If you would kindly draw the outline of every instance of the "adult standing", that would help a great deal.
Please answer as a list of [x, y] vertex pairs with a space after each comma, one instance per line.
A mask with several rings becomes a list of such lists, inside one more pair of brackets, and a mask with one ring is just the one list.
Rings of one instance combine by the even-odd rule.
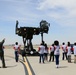
[[2, 67], [5, 68], [6, 68], [5, 63], [4, 54], [3, 45], [5, 41], [5, 37], [0, 43], [0, 57], [2, 61]]
[[40, 58], [39, 59], [39, 63], [41, 63], [41, 60], [44, 64], [44, 53], [45, 47], [43, 43], [42, 42], [38, 49], [39, 54]]
[[67, 61], [67, 52], [65, 43], [63, 41], [62, 46], [62, 60], [64, 60], [65, 56]]
[[59, 41], [55, 40], [57, 41], [54, 41], [55, 52], [54, 50], [55, 59], [56, 61], [55, 60], [56, 64], [56, 68], [60, 67], [59, 66], [59, 60], [60, 52], [59, 48], [60, 50]]
[[50, 56], [49, 63], [51, 60], [52, 57], [52, 62], [54, 62], [54, 45], [53, 43], [50, 47]]
[[73, 47], [74, 53], [74, 63], [76, 63], [76, 42], [75, 42]]
[[45, 45], [44, 56], [44, 60], [48, 61], [48, 48], [46, 42], [45, 44], [44, 47]]
[[67, 45], [67, 51], [68, 61], [70, 64], [71, 60], [71, 49], [70, 42], [68, 42]]
[[19, 59], [19, 55], [20, 45], [19, 47], [18, 42], [16, 42], [14, 46], [15, 54], [15, 60], [17, 63]]

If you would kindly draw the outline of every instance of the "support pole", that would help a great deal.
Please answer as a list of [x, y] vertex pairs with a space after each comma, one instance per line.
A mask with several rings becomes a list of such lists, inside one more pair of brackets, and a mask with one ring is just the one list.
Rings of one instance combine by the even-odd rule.
[[43, 31], [41, 34], [41, 40], [43, 43]]

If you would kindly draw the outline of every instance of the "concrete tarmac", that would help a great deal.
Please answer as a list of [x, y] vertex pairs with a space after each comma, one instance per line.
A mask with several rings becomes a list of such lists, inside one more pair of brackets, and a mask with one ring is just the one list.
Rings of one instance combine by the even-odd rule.
[[[74, 60], [72, 58], [72, 63], [69, 63], [65, 60], [61, 60], [61, 57], [60, 60], [59, 68], [56, 68], [55, 62], [52, 62], [46, 61], [45, 64], [41, 63], [39, 63], [39, 57], [28, 57], [28, 59], [36, 75], [76, 75], [75, 73], [76, 71], [76, 65], [74, 62], [73, 64]], [[73, 54], [72, 57], [73, 58]]]
[[[39, 56], [27, 56], [27, 58], [31, 67], [32, 67], [33, 72], [34, 70], [35, 75], [76, 75], [75, 73], [76, 71], [76, 63], [75, 65], [73, 58], [74, 60], [74, 55], [72, 55], [72, 63], [68, 63], [67, 60], [62, 60], [62, 55], [60, 55], [60, 59], [59, 68], [56, 68], [55, 63], [56, 62], [53, 62], [45, 61], [45, 64], [41, 63], [39, 63]], [[26, 72], [23, 64], [21, 62], [16, 63], [18, 62], [15, 62], [14, 55], [14, 50], [12, 49], [8, 49], [6, 50], [5, 51], [5, 60], [7, 68], [0, 68], [0, 75], [28, 75], [24, 72]], [[18, 57], [21, 59], [19, 60], [23, 62], [22, 59], [22, 58], [23, 57]], [[2, 66], [1, 60], [0, 62], [0, 66]], [[49, 57], [48, 55], [48, 59], [49, 61]]]
[[[1, 66], [0, 71], [0, 75], [27, 75], [25, 73], [25, 69], [23, 64], [19, 61], [20, 62], [15, 62], [14, 55], [14, 50], [9, 49], [5, 50], [4, 56], [5, 54], [4, 59], [5, 57], [5, 63], [7, 68], [2, 68], [2, 63], [0, 59], [0, 68]], [[20, 60], [22, 60], [21, 58]]]

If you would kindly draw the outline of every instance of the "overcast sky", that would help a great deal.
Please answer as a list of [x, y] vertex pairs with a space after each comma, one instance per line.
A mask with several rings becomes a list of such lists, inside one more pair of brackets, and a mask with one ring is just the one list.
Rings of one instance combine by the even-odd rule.
[[[76, 0], [0, 0], [0, 41], [4, 38], [6, 38], [6, 40], [5, 44], [14, 44], [17, 40], [21, 45], [22, 43], [22, 38], [19, 36], [15, 34], [15, 28], [16, 20], [20, 21], [19, 22], [19, 27], [22, 26], [23, 28], [23, 26], [27, 27], [25, 26], [34, 27], [39, 27], [39, 24], [41, 20], [45, 20], [50, 23], [50, 26], [48, 34], [44, 34], [44, 41], [48, 44], [52, 44], [54, 40], [59, 40], [60, 44], [63, 42], [67, 43], [67, 41], [71, 41], [69, 42], [74, 43], [76, 40]], [[33, 44], [40, 44], [41, 40], [41, 35], [35, 35], [37, 36], [33, 36], [33, 41], [32, 39]]]

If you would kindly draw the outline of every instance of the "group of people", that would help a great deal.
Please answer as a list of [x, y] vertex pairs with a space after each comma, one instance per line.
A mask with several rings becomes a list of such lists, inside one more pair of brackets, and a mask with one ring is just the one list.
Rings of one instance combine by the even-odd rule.
[[[41, 43], [38, 49], [39, 54], [40, 58], [39, 59], [39, 63], [43, 62], [44, 64], [46, 59], [48, 62], [48, 56], [49, 50], [50, 48], [50, 53], [49, 62], [52, 62], [50, 61], [54, 62], [54, 57], [55, 59], [56, 66], [58, 69], [59, 65], [59, 61], [60, 51], [61, 50], [59, 49], [62, 48], [62, 59], [63, 61], [66, 56], [66, 60], [70, 63], [71, 63], [71, 46], [70, 42], [67, 42], [67, 45], [65, 45], [64, 41], [61, 46], [60, 48], [60, 46], [59, 43], [58, 39], [57, 41], [56, 39], [54, 42], [50, 47], [49, 49], [46, 43], [44, 43], [44, 41]], [[2, 67], [5, 68], [6, 68], [4, 56], [4, 52], [3, 45], [5, 41], [5, 39], [3, 39], [0, 43], [0, 58], [2, 61]], [[15, 60], [17, 63], [19, 59], [19, 55], [20, 45], [19, 46], [17, 41], [14, 46]], [[76, 41], [73, 46], [74, 56], [74, 63], [76, 63]]]
[[24, 58], [26, 55], [26, 54], [25, 50], [21, 50], [21, 45], [18, 44], [18, 42], [16, 42], [13, 48], [14, 50], [15, 57], [15, 61], [18, 62], [19, 60], [19, 55], [20, 53], [24, 62], [25, 62]]
[[[50, 62], [52, 57], [53, 58], [52, 61], [54, 61], [54, 55], [55, 57], [56, 63], [56, 67], [60, 66], [59, 65], [59, 58], [60, 52], [59, 48], [60, 50], [59, 41], [55, 40], [57, 41], [54, 41], [54, 45], [53, 43], [51, 47], [50, 46], [50, 56], [49, 60]], [[39, 47], [38, 50], [40, 56], [39, 61], [40, 64], [41, 62], [45, 63], [44, 60], [45, 62], [45, 57], [46, 59], [48, 55], [48, 50], [49, 48], [46, 46], [48, 45], [44, 43], [44, 42], [42, 42]], [[46, 55], [45, 53], [46, 51]], [[47, 59], [47, 60], [48, 60], [49, 59]]]
[[[2, 62], [2, 66], [3, 68], [7, 68], [5, 63], [4, 54], [4, 46], [3, 45], [5, 41], [5, 37], [0, 43], [0, 58]], [[18, 42], [16, 42], [14, 46], [15, 59], [16, 62], [18, 62], [19, 58], [18, 60], [19, 55], [17, 54], [19, 54], [20, 46], [19, 47]]]
[[[67, 44], [64, 43], [64, 41], [60, 47], [59, 42], [60, 41], [56, 40], [54, 42], [50, 47], [49, 49], [46, 44], [43, 42], [41, 43], [38, 49], [39, 55], [40, 55], [39, 59], [39, 63], [41, 63], [41, 60], [44, 64], [45, 63], [45, 59], [47, 59], [48, 60], [47, 61], [52, 62], [50, 61], [54, 62], [54, 57], [55, 59], [56, 66], [58, 69], [59, 65], [59, 60], [60, 52], [60, 48], [62, 48], [62, 59], [63, 61], [65, 57], [69, 64], [70, 62], [71, 64], [71, 57], [72, 51], [71, 50], [72, 48], [70, 42], [67, 42]], [[74, 55], [74, 63], [76, 63], [76, 42], [75, 42], [73, 47]], [[48, 59], [47, 56], [48, 58], [49, 51], [47, 50], [50, 50], [50, 54], [49, 61]]]
[[76, 63], [76, 41], [73, 46], [72, 48], [70, 42], [69, 43], [68, 41], [66, 46], [64, 42], [63, 41], [62, 48], [62, 59], [63, 61], [65, 56], [67, 61], [68, 60], [69, 63], [71, 63], [71, 59], [72, 49], [74, 53], [74, 63]]

